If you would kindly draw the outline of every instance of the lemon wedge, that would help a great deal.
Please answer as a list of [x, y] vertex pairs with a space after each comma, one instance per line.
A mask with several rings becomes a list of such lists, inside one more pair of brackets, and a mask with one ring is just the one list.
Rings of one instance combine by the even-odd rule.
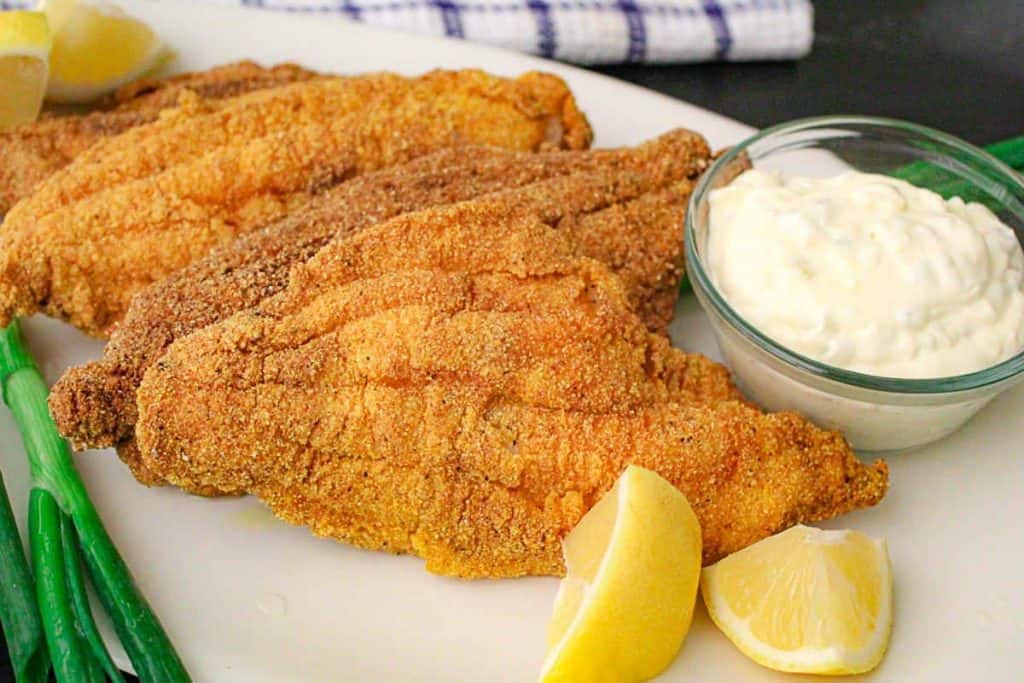
[[781, 671], [820, 674], [853, 674], [867, 672], [879, 664], [887, 648], [892, 625], [892, 580], [886, 543], [853, 531], [828, 531], [799, 526], [763, 540], [704, 569], [700, 587], [711, 618], [744, 654], [764, 666]]
[[0, 12], [0, 105], [0, 131], [33, 120], [38, 116], [46, 87], [48, 71], [48, 60], [51, 49], [51, 37], [46, 18], [42, 13], [25, 11]]
[[559, 681], [578, 683], [609, 681], [624, 683], [649, 679], [666, 669], [678, 653], [692, 618], [701, 566], [701, 536], [699, 524], [684, 495], [653, 471], [631, 466], [621, 475], [614, 488], [585, 515], [564, 541], [567, 575], [559, 588], [549, 629], [548, 652], [540, 679], [547, 683]]
[[170, 54], [154, 32], [142, 22], [127, 15], [114, 5], [104, 4], [95, 5], [77, 0], [41, 0], [40, 9], [47, 15], [53, 35], [53, 48], [50, 60], [50, 80], [46, 95], [49, 100], [61, 102], [88, 102], [152, 71], [162, 65]]

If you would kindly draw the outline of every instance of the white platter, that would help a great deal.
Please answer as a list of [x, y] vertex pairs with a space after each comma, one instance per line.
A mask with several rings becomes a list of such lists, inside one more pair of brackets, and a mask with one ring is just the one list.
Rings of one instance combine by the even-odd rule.
[[[466, 582], [427, 575], [418, 559], [371, 553], [313, 538], [307, 531], [275, 521], [255, 499], [203, 500], [169, 489], [147, 489], [137, 485], [111, 451], [79, 454], [78, 463], [107, 526], [197, 681], [264, 683], [339, 681], [527, 681], [535, 678], [543, 657], [545, 629], [558, 581], [552, 578]], [[939, 445], [891, 458], [893, 488], [881, 506], [831, 522], [888, 538], [896, 579], [896, 621], [889, 656], [868, 679], [882, 681], [1012, 681], [1024, 670], [1024, 598], [1020, 577], [1024, 560], [1024, 387], [998, 399], [962, 431]], [[716, 147], [739, 140], [752, 129], [699, 108], [594, 74], [493, 49], [370, 30], [331, 16], [304, 16], [166, 2], [118, 0], [126, 9], [150, 22], [181, 55], [176, 68], [191, 69], [248, 57], [266, 63], [293, 59], [313, 68], [349, 72], [386, 69], [413, 74], [436, 67], [480, 67], [505, 75], [541, 67], [565, 76], [595, 127], [599, 146], [630, 144], [680, 125], [700, 130]], [[770, 672], [745, 659], [713, 626], [699, 606], [693, 629], [665, 681], [793, 681], [794, 677]], [[100, 356], [101, 345], [56, 322], [33, 318], [25, 330], [50, 382], [66, 367]], [[0, 411], [0, 434], [6, 447], [1, 461], [16, 511], [24, 513], [28, 479], [18, 435], [7, 411]], [[681, 302], [672, 332], [678, 345], [716, 355], [709, 328], [692, 297]], [[118, 649], [119, 664], [129, 664]]]

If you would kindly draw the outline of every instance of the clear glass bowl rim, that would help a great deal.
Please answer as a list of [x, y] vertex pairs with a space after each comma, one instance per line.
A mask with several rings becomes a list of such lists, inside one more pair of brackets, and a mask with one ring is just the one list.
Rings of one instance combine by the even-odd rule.
[[718, 314], [733, 328], [748, 340], [784, 363], [821, 378], [872, 391], [903, 394], [946, 394], [956, 392], [967, 392], [998, 384], [1019, 376], [1024, 372], [1024, 350], [1000, 363], [972, 373], [936, 378], [902, 378], [871, 375], [835, 367], [799, 354], [781, 345], [762, 333], [736, 312], [719, 293], [704, 269], [694, 238], [696, 208], [710, 190], [717, 175], [753, 145], [777, 135], [830, 126], [841, 128], [853, 125], [893, 130], [937, 142], [955, 149], [973, 164], [985, 167], [989, 174], [1003, 184], [1012, 187], [1014, 196], [1024, 197], [1024, 177], [985, 151], [961, 139], [928, 127], [896, 119], [868, 116], [834, 115], [798, 119], [766, 128], [729, 149], [715, 160], [699, 181], [688, 203], [685, 221], [685, 248], [688, 276]]

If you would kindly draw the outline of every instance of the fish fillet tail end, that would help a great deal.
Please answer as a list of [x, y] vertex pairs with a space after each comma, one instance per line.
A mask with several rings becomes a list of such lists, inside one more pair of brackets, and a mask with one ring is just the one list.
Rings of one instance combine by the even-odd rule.
[[559, 117], [552, 117], [543, 149], [557, 149], [561, 148], [576, 150], [588, 149], [593, 141], [593, 130], [585, 115], [579, 107], [573, 94], [561, 79], [551, 74], [540, 72], [529, 72], [518, 78], [519, 83], [529, 84], [539, 97], [546, 98], [552, 101], [542, 103], [545, 110], [560, 113]]
[[83, 366], [70, 368], [51, 390], [49, 401], [50, 410], [60, 433], [71, 442], [76, 450], [109, 447], [132, 435], [123, 433], [124, 414], [135, 412], [134, 395], [131, 383], [123, 381], [121, 377], [106, 370], [102, 361]]
[[859, 463], [849, 475], [850, 499], [854, 509], [869, 507], [876, 505], [884, 498], [889, 486], [889, 469], [885, 460], [877, 459], [869, 465]]

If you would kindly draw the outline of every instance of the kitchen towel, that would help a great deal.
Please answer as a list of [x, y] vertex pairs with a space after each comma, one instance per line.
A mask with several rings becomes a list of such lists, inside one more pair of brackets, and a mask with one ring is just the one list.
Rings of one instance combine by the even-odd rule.
[[800, 58], [809, 52], [813, 38], [813, 10], [810, 0], [227, 0], [268, 9], [341, 16], [371, 25], [430, 35], [465, 39], [574, 63], [593, 64], [638, 62], [655, 63], [675, 63], [717, 60], [771, 60]]
[[[313, 13], [336, 19], [345, 19], [407, 32], [464, 39], [579, 64], [652, 63], [797, 59], [809, 53], [813, 38], [813, 10], [810, 0], [205, 0], [211, 2], [290, 12]], [[1, 9], [34, 6], [34, 0], [0, 0]]]

